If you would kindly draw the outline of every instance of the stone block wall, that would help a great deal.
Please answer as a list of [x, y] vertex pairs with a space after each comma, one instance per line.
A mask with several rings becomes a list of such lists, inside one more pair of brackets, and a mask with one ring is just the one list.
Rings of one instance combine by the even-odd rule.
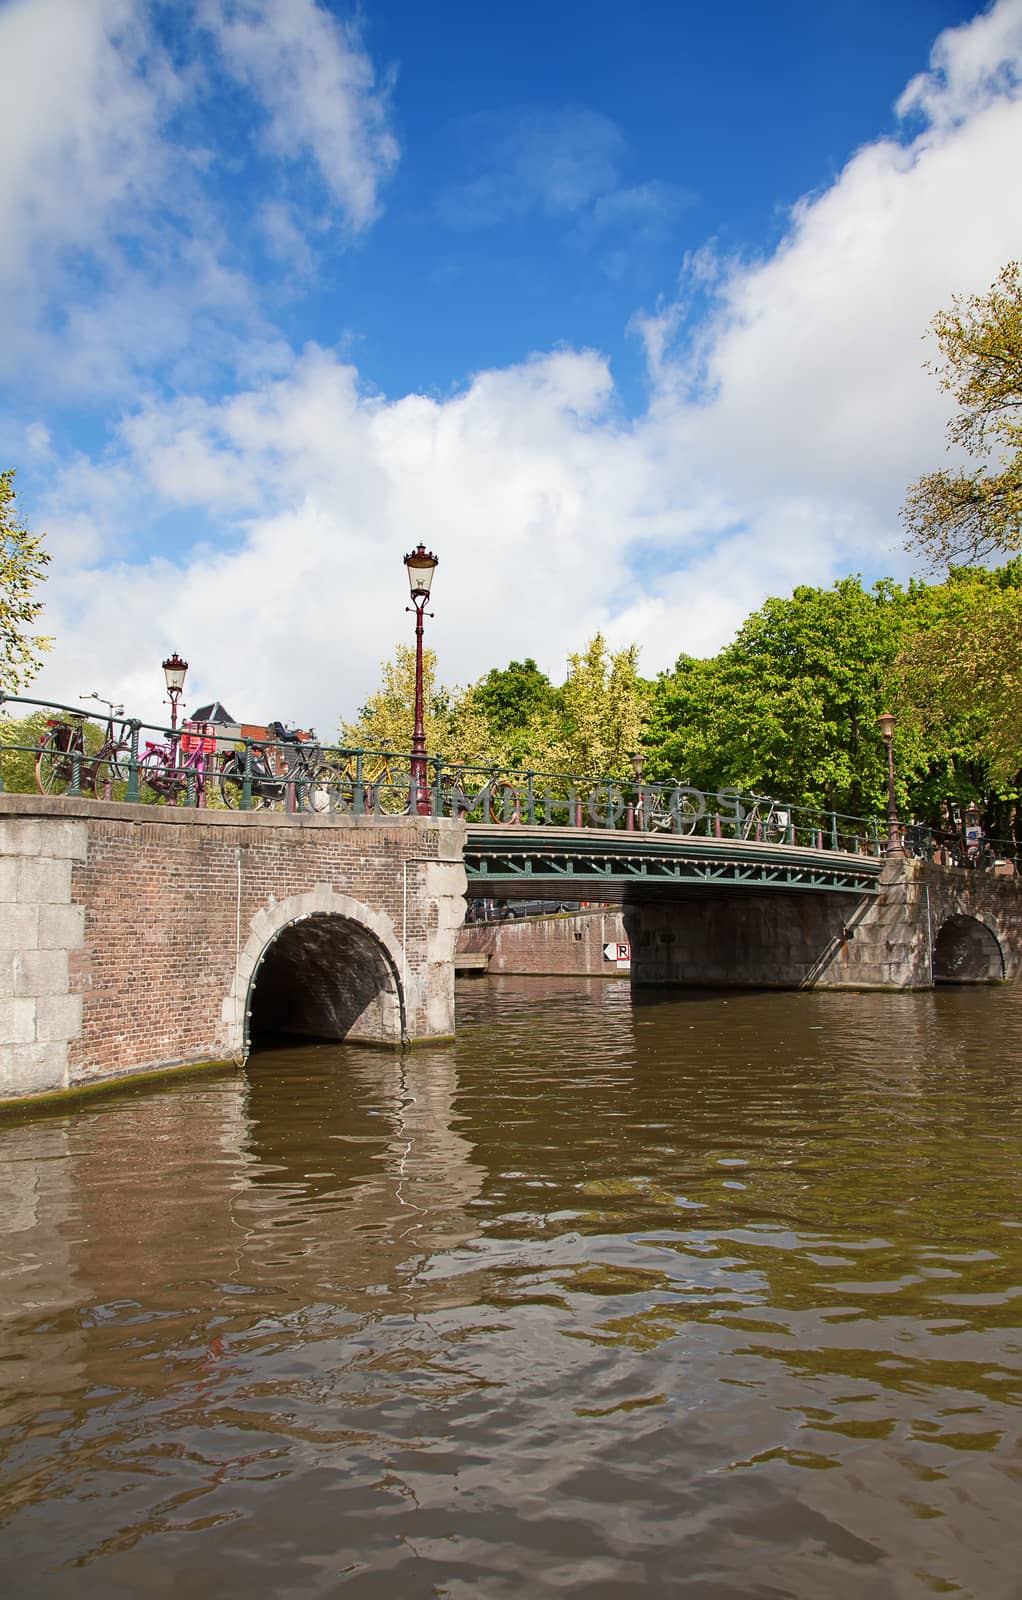
[[69, 1043], [81, 1034], [82, 1000], [75, 986], [84, 943], [85, 908], [72, 900], [73, 870], [86, 856], [87, 830], [84, 822], [71, 818], [54, 820], [0, 813], [0, 1097], [37, 1093], [67, 1083]]
[[951, 869], [912, 860], [893, 859], [885, 863], [878, 897], [831, 894], [734, 893], [627, 907], [624, 920], [632, 948], [632, 978], [637, 983], [716, 987], [913, 989], [933, 986], [933, 951], [942, 927], [954, 918], [972, 919], [990, 932], [1004, 963], [988, 976], [1016, 979], [1022, 971], [1022, 888], [1019, 881], [967, 869]]

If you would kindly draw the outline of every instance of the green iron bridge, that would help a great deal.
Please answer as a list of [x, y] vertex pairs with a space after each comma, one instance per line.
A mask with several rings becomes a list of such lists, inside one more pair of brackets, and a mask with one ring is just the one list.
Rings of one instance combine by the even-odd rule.
[[877, 895], [884, 857], [797, 841], [781, 842], [707, 835], [674, 835], [549, 825], [469, 823], [464, 853], [469, 895], [498, 898], [599, 899], [612, 904], [694, 890], [763, 890]]

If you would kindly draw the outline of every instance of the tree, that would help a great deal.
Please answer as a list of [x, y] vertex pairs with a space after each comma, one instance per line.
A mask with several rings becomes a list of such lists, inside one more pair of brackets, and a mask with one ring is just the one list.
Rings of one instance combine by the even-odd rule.
[[1005, 266], [987, 294], [955, 298], [950, 309], [939, 312], [931, 324], [943, 360], [930, 366], [942, 390], [953, 395], [960, 410], [948, 427], [949, 446], [964, 449], [975, 465], [925, 474], [910, 489], [902, 514], [908, 533], [907, 547], [919, 551], [935, 568], [957, 562], [973, 563], [1022, 549], [1022, 265], [1017, 260]]
[[894, 668], [908, 639], [960, 613], [957, 595], [946, 585], [911, 584], [906, 590], [886, 579], [865, 590], [857, 578], [848, 577], [826, 590], [801, 586], [788, 598], [773, 598], [747, 619], [733, 643], [708, 662], [682, 656], [673, 672], [661, 676], [655, 690], [647, 743], [649, 776], [681, 779], [709, 792], [732, 787], [852, 815], [882, 814], [886, 807], [886, 766], [876, 718], [886, 708], [897, 714], [896, 748], [899, 803], [906, 813], [937, 820], [942, 800], [979, 798], [990, 779], [981, 753], [985, 714], [975, 706], [958, 706], [940, 722], [912, 713], [911, 689]]
[[33, 596], [51, 558], [43, 547], [42, 536], [31, 534], [17, 514], [13, 470], [0, 472], [0, 689], [13, 694], [26, 685], [39, 669], [42, 654], [50, 647], [51, 639], [25, 632], [42, 610], [42, 603]]
[[[356, 748], [387, 748], [406, 753], [411, 750], [414, 722], [415, 684], [415, 649], [400, 643], [392, 660], [381, 662], [381, 684], [360, 709], [354, 722], [342, 722], [339, 736], [341, 743]], [[435, 652], [427, 648], [423, 652], [423, 697], [426, 746], [431, 753], [437, 749], [447, 728], [449, 713], [449, 693], [444, 687], [437, 684], [437, 658]]]
[[[341, 723], [339, 742], [352, 748], [391, 749], [406, 756], [411, 751], [414, 723], [415, 689], [415, 648], [401, 643], [391, 661], [381, 662], [382, 683], [361, 708], [355, 721]], [[446, 687], [437, 681], [437, 655], [427, 647], [423, 652], [423, 722], [427, 753], [442, 756], [446, 761], [487, 763], [494, 761], [488, 725], [482, 711], [473, 704], [471, 692]]]
[[968, 765], [976, 776], [1013, 799], [1022, 779], [1022, 708], [1018, 689], [1022, 676], [1022, 560], [1017, 559], [996, 570], [953, 568], [941, 591], [943, 604], [907, 637], [897, 662], [898, 696], [907, 719], [919, 725], [931, 744], [939, 742], [955, 753], [959, 767]]
[[562, 732], [551, 754], [563, 771], [594, 776], [626, 775], [630, 772], [629, 754], [639, 748], [645, 715], [646, 689], [637, 672], [639, 648], [634, 644], [619, 652], [610, 652], [603, 635], [598, 632], [582, 652], [569, 654], [567, 678], [561, 692], [564, 719]]
[[468, 697], [485, 719], [491, 748], [506, 766], [536, 766], [544, 763], [559, 735], [562, 710], [562, 696], [531, 657], [522, 662], [511, 661], [506, 669], [493, 669], [468, 691]]
[[40, 742], [49, 731], [47, 711], [37, 711], [22, 719], [9, 718], [0, 708], [0, 744], [3, 787], [8, 792], [32, 793], [37, 791], [35, 776], [35, 764]]

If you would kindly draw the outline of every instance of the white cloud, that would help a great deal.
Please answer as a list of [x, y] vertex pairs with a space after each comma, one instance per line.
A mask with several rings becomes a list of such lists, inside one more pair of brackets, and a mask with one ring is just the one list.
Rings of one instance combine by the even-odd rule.
[[1018, 89], [1022, 59], [1022, 4], [1017, 0], [1000, 0], [999, 4], [967, 24], [942, 32], [931, 51], [930, 71], [914, 77], [899, 100], [897, 110], [903, 118], [917, 112], [937, 133], [973, 114], [1001, 94]]
[[[853, 571], [907, 573], [896, 516], [907, 482], [942, 456], [944, 402], [921, 367], [927, 321], [953, 294], [983, 289], [1018, 248], [1017, 173], [1022, 167], [1019, 0], [1005, 0], [989, 14], [937, 42], [937, 69], [903, 99], [917, 132], [860, 149], [828, 190], [796, 206], [783, 244], [769, 259], [746, 264], [695, 257], [678, 300], [640, 321], [653, 361], [654, 392], [647, 413], [631, 423], [620, 414], [608, 362], [596, 351], [557, 351], [480, 375], [448, 399], [366, 395], [353, 365], [316, 346], [289, 357], [276, 345], [259, 377], [224, 399], [150, 400], [122, 423], [113, 452], [91, 485], [84, 462], [54, 488], [62, 526], [79, 539], [90, 514], [102, 540], [115, 519], [97, 481], [117, 504], [218, 523], [224, 537], [177, 558], [78, 573], [64, 566], [50, 578], [51, 630], [61, 641], [41, 682], [66, 694], [93, 685], [156, 711], [161, 654], [177, 647], [191, 660], [190, 701], [221, 697], [238, 715], [295, 717], [330, 732], [375, 686], [378, 661], [409, 635], [401, 557], [420, 537], [440, 555], [430, 633], [448, 679], [464, 681], [507, 659], [532, 654], [553, 674], [598, 625], [617, 642], [640, 638], [646, 672], [670, 663], [679, 650], [712, 651], [766, 595]], [[556, 203], [601, 192], [583, 168]]]
[[253, 91], [267, 114], [266, 137], [270, 150], [286, 159], [312, 157], [333, 200], [354, 230], [365, 228], [378, 215], [378, 188], [398, 159], [398, 145], [388, 125], [387, 84], [380, 86], [371, 60], [360, 44], [356, 28], [343, 25], [314, 0], [200, 0], [199, 17], [214, 33], [230, 72]]
[[0, 280], [25, 292], [41, 272], [45, 286], [51, 253], [70, 249], [106, 256], [110, 231], [147, 206], [167, 178], [167, 155], [159, 146], [158, 127], [177, 97], [181, 86], [147, 30], [143, 9], [133, 0], [23, 0], [8, 7], [0, 21], [0, 42], [4, 64], [4, 93], [0, 100], [0, 205], [5, 221], [0, 247]]

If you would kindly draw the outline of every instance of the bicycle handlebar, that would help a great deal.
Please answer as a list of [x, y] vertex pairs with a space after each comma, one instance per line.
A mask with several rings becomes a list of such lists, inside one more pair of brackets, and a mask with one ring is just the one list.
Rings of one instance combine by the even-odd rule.
[[112, 702], [99, 694], [96, 690], [88, 694], [80, 693], [79, 698], [91, 698], [96, 700], [100, 703], [107, 705], [111, 716], [119, 716], [123, 717], [125, 713], [123, 704]]

